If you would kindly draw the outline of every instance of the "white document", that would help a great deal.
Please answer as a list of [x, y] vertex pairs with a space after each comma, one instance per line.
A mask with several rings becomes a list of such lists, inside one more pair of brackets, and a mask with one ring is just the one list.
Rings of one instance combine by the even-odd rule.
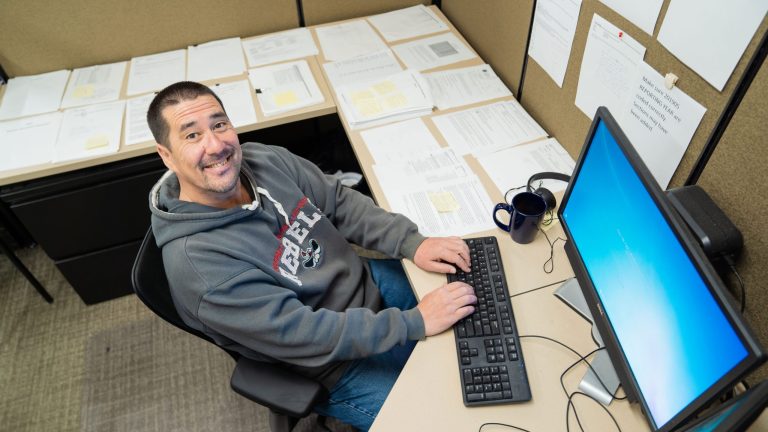
[[[494, 204], [476, 175], [432, 184], [422, 183], [414, 183], [408, 186], [392, 187], [387, 180], [381, 181], [383, 190], [392, 212], [403, 214], [416, 223], [421, 234], [427, 236], [461, 236], [486, 230], [496, 227], [490, 215]], [[377, 176], [388, 176], [384, 167], [378, 167]]]
[[415, 6], [368, 17], [368, 19], [371, 23], [382, 35], [387, 42], [390, 42], [413, 37], [450, 30], [447, 24], [440, 19], [433, 11], [423, 5]]
[[384, 164], [377, 164], [373, 166], [379, 180], [384, 180], [388, 186], [397, 185], [396, 189], [403, 188], [412, 188], [414, 184], [426, 184], [433, 185], [440, 182], [450, 182], [457, 179], [475, 176], [468, 164], [450, 148], [440, 148], [430, 152], [414, 155], [406, 161]]
[[671, 90], [667, 89], [664, 83], [664, 77], [643, 61], [633, 84], [632, 95], [621, 113], [617, 113], [616, 117], [622, 129], [645, 163], [662, 189], [666, 189], [706, 111], [704, 107], [676, 87]]
[[430, 95], [428, 86], [419, 73], [411, 70], [406, 70], [377, 81], [340, 87], [338, 91], [338, 101], [347, 121], [353, 129], [362, 126], [371, 126], [393, 121], [425, 115], [431, 113], [434, 105]]
[[384, 50], [371, 53], [339, 61], [326, 63], [323, 66], [327, 77], [334, 89], [337, 89], [342, 86], [363, 82], [373, 81], [402, 71], [402, 67], [389, 49]]
[[407, 68], [421, 71], [458, 62], [476, 57], [474, 53], [452, 33], [448, 33], [393, 46], [392, 48], [401, 61], [405, 64]]
[[544, 70], [555, 82], [558, 86], [562, 87], [569, 59], [578, 20], [582, 0], [539, 0], [536, 4], [536, 8], [531, 31], [528, 53]]
[[644, 0], [640, 1], [634, 0], [600, 0], [605, 4], [620, 14], [631, 22], [650, 35], [652, 35], [664, 0]]
[[322, 49], [323, 55], [326, 61], [337, 61], [382, 50], [387, 49], [387, 45], [384, 42], [377, 34], [367, 21], [361, 19], [334, 25], [319, 27], [315, 28], [316, 33]]
[[442, 110], [492, 99], [513, 95], [502, 81], [497, 76], [488, 64], [481, 65], [425, 74], [423, 75], [429, 85], [431, 93], [437, 107]]
[[725, 2], [716, 0], [671, 0], [657, 39], [674, 55], [721, 92], [758, 27], [765, 17], [768, 10], [768, 0], [734, 0]]
[[461, 155], [470, 153], [479, 156], [485, 153], [497, 151], [501, 149], [545, 138], [547, 134], [520, 105], [515, 99], [439, 116], [433, 116], [433, 121], [449, 145]]
[[204, 81], [227, 77], [240, 75], [244, 73], [246, 69], [242, 45], [239, 37], [237, 38], [231, 38], [214, 41], [188, 47], [188, 55], [187, 76], [190, 81]]
[[265, 117], [324, 102], [324, 98], [305, 59], [304, 60], [267, 66], [249, 70], [249, 79], [257, 95], [258, 100]]
[[35, 75], [18, 77], [9, 79], [0, 107], [0, 120], [51, 112], [59, 109], [67, 81], [70, 74], [70, 70], [60, 70], [58, 71]]
[[[502, 194], [511, 189], [526, 186], [529, 179], [532, 175], [541, 172], [556, 172], [571, 175], [575, 166], [575, 162], [555, 138], [548, 139], [506, 149], [493, 153], [486, 154], [478, 157], [478, 161]], [[534, 187], [544, 187], [553, 192], [563, 191], [568, 183], [556, 180], [543, 180], [536, 183]]]
[[246, 55], [249, 67], [254, 67], [289, 60], [317, 55], [319, 52], [309, 29], [305, 28], [299, 28], [290, 30], [247, 39], [242, 41], [242, 45]]
[[439, 150], [441, 147], [421, 118], [417, 118], [360, 131], [360, 135], [367, 147], [372, 157], [374, 164], [386, 164], [409, 161], [416, 154]]
[[127, 94], [130, 96], [154, 91], [158, 91], [173, 83], [186, 80], [186, 49], [185, 49], [132, 58], [131, 63], [128, 81]]
[[226, 111], [230, 121], [234, 127], [239, 127], [257, 123], [256, 111], [251, 94], [251, 88], [247, 79], [233, 82], [216, 84], [210, 87], [220, 99]]
[[149, 142], [155, 142], [154, 138], [149, 128], [147, 120], [147, 112], [150, 104], [156, 95], [153, 93], [148, 94], [129, 99], [126, 102], [125, 129], [125, 145], [131, 145]]
[[47, 114], [0, 122], [0, 150], [4, 155], [0, 160], [0, 172], [48, 163], [53, 160], [53, 149], [56, 141], [62, 114], [57, 112]]
[[66, 108], [90, 104], [113, 101], [119, 98], [127, 66], [127, 62], [119, 62], [110, 64], [100, 65], [77, 69], [73, 70], [70, 80], [65, 92], [61, 107]]
[[63, 117], [55, 149], [54, 162], [74, 160], [118, 152], [120, 143], [125, 105], [125, 101], [119, 101], [73, 108], [64, 111]]
[[575, 103], [591, 120], [599, 106], [606, 106], [614, 116], [623, 108], [631, 91], [632, 82], [638, 67], [644, 56], [645, 48], [627, 34], [595, 13], [592, 21], [582, 61]]

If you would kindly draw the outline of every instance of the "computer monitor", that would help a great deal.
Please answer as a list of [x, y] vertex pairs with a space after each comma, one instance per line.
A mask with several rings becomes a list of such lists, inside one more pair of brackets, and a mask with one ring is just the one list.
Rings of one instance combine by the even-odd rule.
[[639, 402], [653, 431], [668, 431], [680, 425], [696, 413], [707, 403], [765, 360], [763, 350], [735, 308], [722, 283], [701, 250], [632, 146], [606, 108], [600, 107], [597, 112], [558, 213], [568, 239], [565, 246], [568, 257], [618, 376], [630, 401]]
[[746, 430], [762, 413], [768, 404], [768, 381], [764, 381], [718, 407], [714, 412], [695, 420], [679, 429], [679, 432], [740, 432]]

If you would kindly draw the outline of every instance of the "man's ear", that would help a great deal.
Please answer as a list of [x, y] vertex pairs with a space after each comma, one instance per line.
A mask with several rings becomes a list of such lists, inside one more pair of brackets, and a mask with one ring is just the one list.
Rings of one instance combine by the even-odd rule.
[[156, 149], [166, 167], [170, 170], [176, 172], [174, 162], [171, 153], [170, 149], [163, 145], [156, 143]]

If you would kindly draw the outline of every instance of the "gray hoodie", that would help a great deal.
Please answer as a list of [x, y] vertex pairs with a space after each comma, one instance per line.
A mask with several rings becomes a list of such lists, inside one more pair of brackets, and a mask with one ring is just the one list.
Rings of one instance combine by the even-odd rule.
[[385, 352], [396, 345], [423, 338], [425, 334], [423, 320], [418, 310], [383, 309], [380, 294], [370, 275], [367, 265], [350, 246], [350, 242], [395, 258], [412, 258], [418, 245], [424, 240], [413, 223], [403, 216], [387, 212], [377, 206], [367, 197], [345, 187], [331, 177], [325, 175], [313, 164], [281, 148], [246, 142], [242, 145], [243, 157], [241, 179], [254, 197], [251, 204], [225, 210], [179, 200], [179, 182], [169, 170], [152, 189], [149, 196], [153, 231], [161, 248], [175, 306], [185, 323], [209, 335], [220, 345], [254, 359], [284, 363], [306, 375], [318, 379], [330, 388], [343, 372], [347, 361]]

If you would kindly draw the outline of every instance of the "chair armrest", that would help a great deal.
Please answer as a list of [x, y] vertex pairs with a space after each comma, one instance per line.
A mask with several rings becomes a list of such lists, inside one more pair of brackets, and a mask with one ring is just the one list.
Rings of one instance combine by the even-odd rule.
[[327, 391], [319, 382], [296, 373], [278, 365], [241, 357], [238, 361], [232, 375], [230, 383], [233, 390], [243, 396], [278, 413], [300, 418], [309, 414], [315, 404], [327, 399]]

